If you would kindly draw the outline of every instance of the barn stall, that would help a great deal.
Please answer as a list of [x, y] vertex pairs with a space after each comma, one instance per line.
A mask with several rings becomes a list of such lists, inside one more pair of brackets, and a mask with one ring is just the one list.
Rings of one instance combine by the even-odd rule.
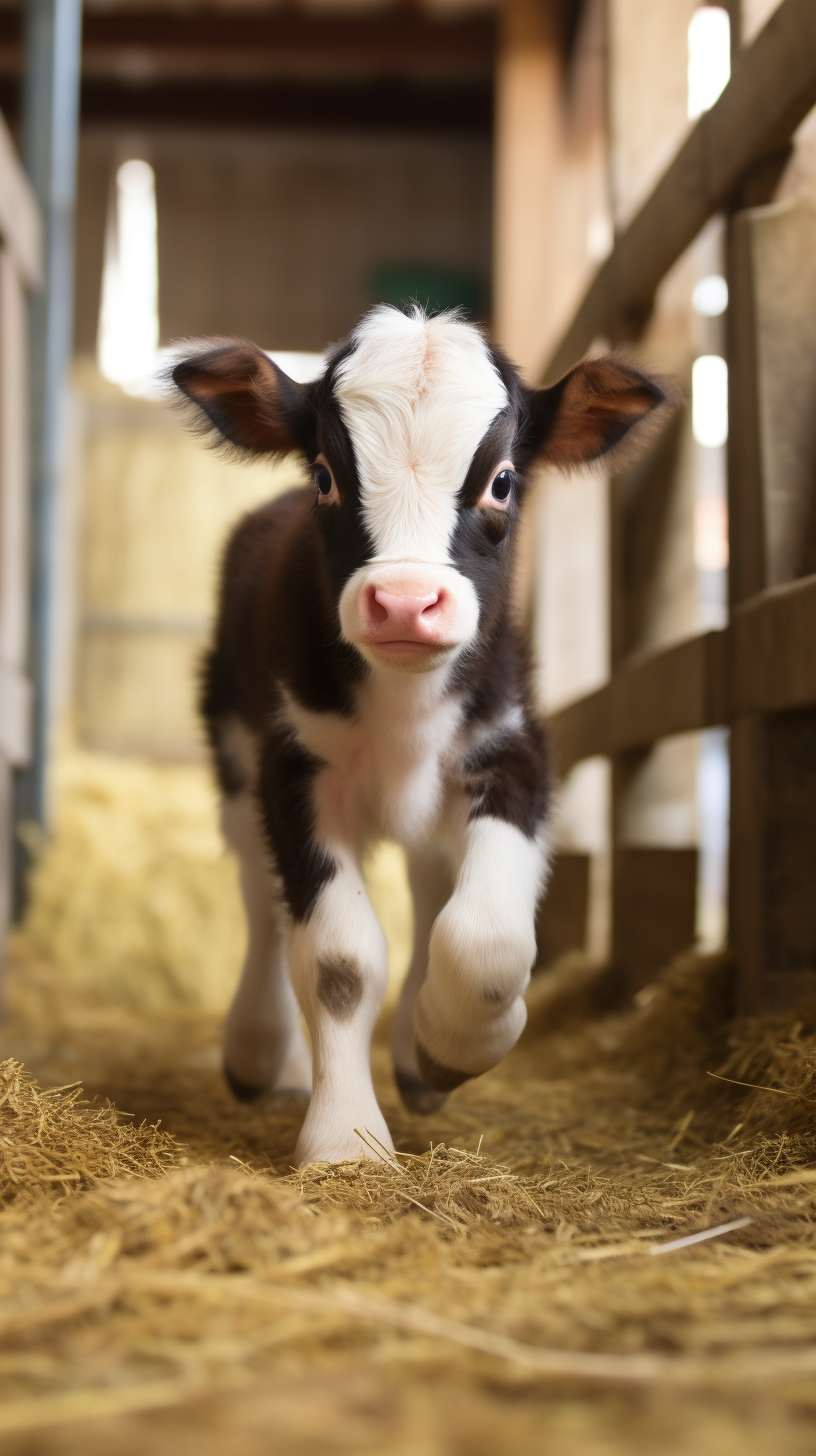
[[[676, 0], [551, 5], [509, 0], [499, 13], [184, 11], [87, 10], [83, 42], [74, 344], [57, 458], [50, 619], [39, 617], [41, 555], [34, 554], [31, 636], [48, 648], [25, 659], [21, 529], [23, 396], [4, 391], [3, 600], [18, 628], [7, 666], [24, 685], [3, 695], [3, 758], [21, 770], [15, 828], [29, 871], [7, 957], [4, 1083], [0, 1428], [9, 1451], [395, 1451], [806, 1451], [814, 1423], [814, 873], [813, 442], [816, 32], [806, 0], [707, 6]], [[552, 724], [561, 775], [557, 854], [522, 1043], [497, 1070], [459, 1090], [429, 1122], [401, 1110], [389, 1069], [387, 1023], [410, 952], [411, 914], [400, 850], [381, 845], [367, 866], [371, 896], [388, 938], [391, 984], [374, 1050], [375, 1082], [399, 1152], [399, 1169], [373, 1163], [291, 1169], [302, 1105], [237, 1106], [221, 1083], [219, 1033], [243, 951], [235, 867], [223, 850], [193, 706], [196, 658], [206, 637], [220, 541], [233, 518], [293, 478], [208, 455], [150, 391], [156, 349], [185, 334], [249, 333], [305, 371], [371, 300], [409, 296], [469, 306], [534, 380], [556, 378], [585, 352], [618, 345], [680, 382], [685, 401], [643, 458], [614, 474], [541, 475], [530, 505], [515, 589], [541, 658], [540, 698]], [[5, 186], [25, 196], [31, 242], [19, 242], [19, 208], [0, 206], [11, 288], [3, 303], [4, 379], [22, 378], [21, 294], [41, 277], [35, 213], [9, 144]], [[128, 209], [155, 242], [123, 352], [115, 277], [127, 268]], [[14, 125], [14, 15], [4, 11], [10, 68], [2, 103]], [[35, 685], [34, 733], [26, 733], [27, 674]], [[55, 244], [45, 205], [45, 257]]]

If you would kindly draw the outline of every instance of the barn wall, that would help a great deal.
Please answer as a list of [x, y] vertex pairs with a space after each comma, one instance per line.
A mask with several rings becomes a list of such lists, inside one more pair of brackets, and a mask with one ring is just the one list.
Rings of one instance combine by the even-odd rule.
[[139, 135], [85, 128], [80, 153], [76, 346], [78, 353], [93, 353], [96, 343], [106, 206], [112, 174], [118, 162], [128, 155], [145, 155], [156, 172], [158, 219], [161, 342], [192, 335], [227, 332], [252, 337], [271, 349], [318, 350], [347, 332], [361, 312], [376, 298], [371, 276], [377, 267], [409, 264], [450, 270], [474, 277], [488, 297], [490, 268], [491, 146], [480, 137], [423, 135], [306, 135], [231, 131], [193, 132], [159, 129]]

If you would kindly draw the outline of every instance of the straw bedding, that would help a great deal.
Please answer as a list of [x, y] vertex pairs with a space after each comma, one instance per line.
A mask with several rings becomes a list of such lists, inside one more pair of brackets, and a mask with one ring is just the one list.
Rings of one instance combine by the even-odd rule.
[[[816, 1396], [816, 1007], [747, 1024], [732, 1019], [732, 970], [726, 958], [682, 958], [624, 1015], [599, 1014], [594, 970], [575, 957], [534, 980], [526, 1036], [501, 1068], [458, 1091], [438, 1115], [424, 1122], [401, 1111], [388, 1067], [386, 1025], [374, 1045], [375, 1081], [401, 1156], [398, 1170], [375, 1162], [291, 1170], [302, 1105], [287, 1103], [243, 1108], [231, 1103], [220, 1082], [216, 1013], [180, 1002], [129, 1010], [59, 970], [21, 937], [12, 950], [0, 1093], [0, 1440], [11, 1453], [308, 1453], [565, 1453], [802, 1453], [812, 1450]], [[652, 1253], [675, 1238], [735, 1222], [739, 1228], [691, 1247]]]

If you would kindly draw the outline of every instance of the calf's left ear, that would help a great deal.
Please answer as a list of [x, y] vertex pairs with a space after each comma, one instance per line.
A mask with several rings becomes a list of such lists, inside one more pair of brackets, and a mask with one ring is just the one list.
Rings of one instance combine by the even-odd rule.
[[618, 445], [631, 430], [655, 411], [671, 404], [665, 387], [614, 356], [584, 360], [553, 387], [528, 392], [526, 401], [528, 412], [527, 446], [531, 458], [567, 468], [598, 459]]
[[293, 381], [256, 345], [244, 340], [214, 340], [190, 357], [176, 363], [169, 373], [172, 383], [196, 408], [201, 423], [224, 442], [248, 454], [278, 456], [303, 448], [304, 426], [309, 410], [306, 387]]

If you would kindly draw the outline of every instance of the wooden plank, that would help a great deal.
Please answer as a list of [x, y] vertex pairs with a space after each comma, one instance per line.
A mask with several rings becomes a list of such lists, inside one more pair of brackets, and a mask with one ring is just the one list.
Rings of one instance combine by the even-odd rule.
[[739, 717], [732, 725], [730, 740], [729, 941], [736, 953], [739, 970], [739, 1002], [742, 1013], [754, 1013], [761, 1006], [764, 971], [767, 907], [765, 861], [765, 834], [767, 783], [765, 721], [759, 713]]
[[730, 82], [713, 108], [702, 116], [646, 202], [619, 239], [612, 254], [600, 268], [546, 368], [544, 383], [559, 378], [587, 349], [596, 336], [626, 337], [649, 313], [657, 286], [706, 221], [732, 198], [751, 169], [784, 146], [816, 100], [816, 7], [811, 0], [784, 0], [752, 45], [739, 53]]
[[732, 614], [730, 632], [732, 711], [734, 715], [758, 711], [776, 711], [816, 704], [816, 579], [815, 575], [768, 590], [757, 598], [740, 605]]
[[666, 649], [629, 659], [622, 664], [608, 685], [566, 707], [549, 719], [555, 742], [558, 767], [562, 773], [582, 759], [599, 754], [613, 754], [647, 746], [662, 737], [721, 724], [729, 720], [729, 688], [726, 631], [713, 631], [688, 639]]
[[724, 724], [743, 714], [789, 710], [816, 703], [816, 574], [762, 593], [733, 610], [730, 628], [698, 635], [661, 651], [626, 660], [607, 685], [565, 707], [550, 718], [559, 769], [562, 773], [584, 758], [627, 751], [675, 734]]
[[[372, 13], [306, 12], [292, 8], [232, 7], [222, 10], [197, 7], [194, 13], [153, 4], [142, 7], [86, 9], [83, 25], [82, 78], [99, 77], [125, 85], [138, 60], [145, 79], [228, 78], [240, 83], [262, 76], [286, 79], [294, 76], [359, 80], [379, 74], [390, 78], [412, 75], [421, 79], [468, 77], [490, 80], [494, 62], [496, 22], [492, 14], [441, 16], [405, 6]], [[0, 9], [0, 48], [7, 73], [20, 67], [22, 44], [20, 8]]]
[[39, 211], [31, 188], [19, 162], [11, 135], [4, 119], [0, 113], [0, 237], [12, 254], [18, 269], [28, 286], [35, 287], [42, 282], [42, 232]]
[[560, 955], [571, 950], [584, 950], [586, 945], [589, 894], [590, 858], [588, 854], [576, 852], [561, 852], [556, 855], [546, 894], [540, 905], [536, 921], [537, 965], [542, 967], [550, 964]]
[[683, 641], [665, 650], [631, 659], [621, 666], [612, 683], [610, 732], [612, 751], [621, 751], [648, 745], [665, 736], [702, 729], [725, 721], [728, 713], [728, 686], [725, 632], [716, 630]]
[[695, 848], [624, 847], [617, 849], [613, 899], [613, 966], [619, 983], [630, 996], [654, 979], [673, 957], [694, 945], [695, 935], [697, 868], [697, 852]]
[[610, 752], [610, 734], [609, 730], [611, 690], [608, 684], [591, 694], [568, 705], [550, 717], [549, 723], [554, 743], [557, 768], [562, 776], [575, 764], [589, 757]]
[[27, 420], [26, 382], [27, 324], [25, 296], [14, 260], [8, 248], [0, 247], [0, 661], [10, 668], [22, 669], [26, 661], [28, 600]]
[[24, 767], [30, 760], [31, 738], [32, 691], [30, 680], [19, 672], [0, 664], [0, 754], [13, 767]]
[[765, 894], [767, 898], [761, 1000], [764, 1005], [770, 1000], [777, 1006], [816, 993], [816, 899], [813, 882], [816, 859], [816, 708], [811, 707], [767, 716], [765, 723], [767, 788], [764, 832], [765, 846]]

